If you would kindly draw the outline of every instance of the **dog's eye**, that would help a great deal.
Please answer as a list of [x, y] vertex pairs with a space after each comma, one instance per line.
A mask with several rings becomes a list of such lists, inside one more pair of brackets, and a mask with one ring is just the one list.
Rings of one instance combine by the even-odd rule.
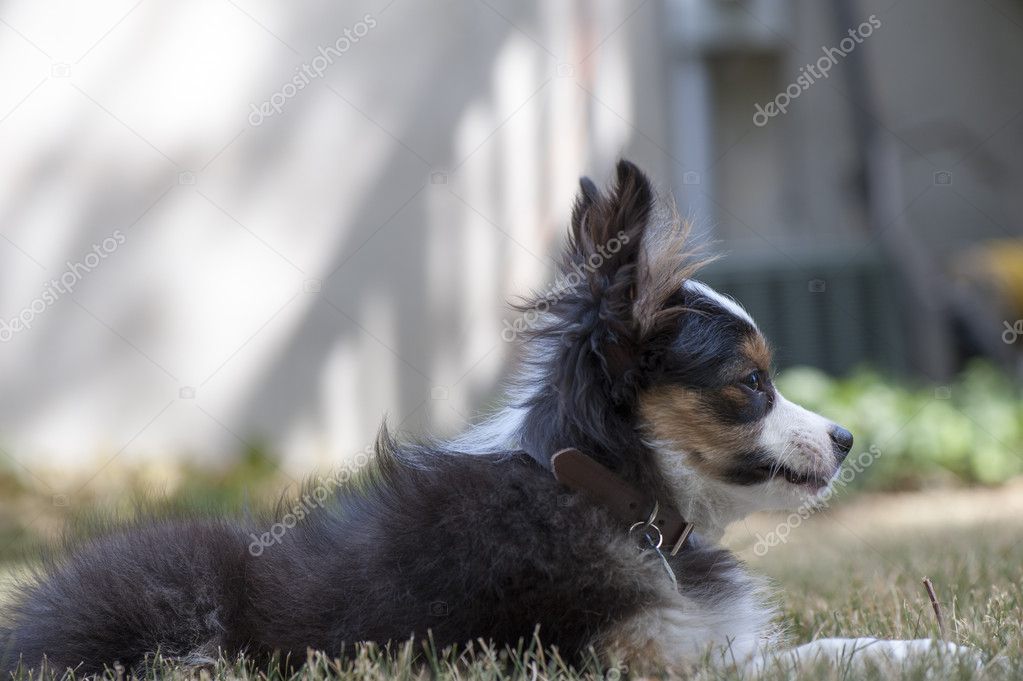
[[764, 379], [763, 372], [758, 370], [753, 372], [744, 378], [741, 382], [744, 386], [755, 392], [762, 392], [764, 389]]

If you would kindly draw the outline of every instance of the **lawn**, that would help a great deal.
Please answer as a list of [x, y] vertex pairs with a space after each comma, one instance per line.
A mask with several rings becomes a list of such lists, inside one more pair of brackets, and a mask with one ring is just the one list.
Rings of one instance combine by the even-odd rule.
[[[828, 636], [872, 636], [890, 638], [921, 638], [937, 636], [936, 619], [921, 580], [925, 575], [932, 580], [945, 617], [949, 638], [1001, 659], [979, 671], [964, 666], [910, 665], [894, 678], [915, 679], [932, 678], [1023, 678], [1023, 479], [998, 488], [918, 492], [895, 495], [860, 495], [792, 526], [787, 538], [765, 552], [757, 547], [759, 538], [778, 528], [785, 516], [757, 516], [732, 528], [725, 540], [757, 570], [770, 576], [779, 588], [778, 597], [795, 643]], [[415, 663], [408, 645], [389, 654], [368, 647], [355, 659], [341, 662], [314, 655], [298, 676], [313, 679], [379, 679], [410, 678], [493, 679], [593, 678], [613, 681], [624, 676], [641, 677], [617, 668], [601, 668], [595, 663], [585, 670], [568, 671], [554, 653], [533, 649], [510, 654], [477, 646], [470, 654], [428, 654], [426, 662]], [[893, 678], [881, 670], [810, 668], [791, 676], [783, 669], [773, 669], [766, 678], [832, 679]], [[225, 678], [264, 678], [243, 662], [224, 663], [200, 676]], [[704, 666], [697, 678], [720, 679], [740, 678], [738, 672]], [[151, 676], [186, 678], [185, 673], [164, 665]]]
[[[862, 495], [792, 529], [789, 540], [757, 556], [757, 539], [778, 527], [779, 518], [758, 517], [730, 530], [728, 541], [756, 569], [770, 576], [781, 590], [780, 597], [793, 639], [800, 642], [820, 637], [871, 636], [885, 638], [924, 638], [938, 636], [936, 618], [921, 579], [927, 577], [932, 581], [945, 618], [949, 639], [1004, 658], [980, 674], [966, 669], [940, 674], [935, 678], [1023, 678], [1023, 479], [995, 489], [920, 492], [895, 495]], [[921, 678], [917, 669], [906, 671], [901, 678]], [[798, 678], [820, 678], [811, 672]], [[850, 678], [834, 672], [832, 678]]]

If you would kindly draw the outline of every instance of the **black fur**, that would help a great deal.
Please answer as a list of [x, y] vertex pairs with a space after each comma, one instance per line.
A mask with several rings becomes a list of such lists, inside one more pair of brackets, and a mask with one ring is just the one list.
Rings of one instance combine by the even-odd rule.
[[[55, 667], [94, 672], [116, 662], [135, 668], [152, 652], [191, 662], [244, 651], [262, 659], [276, 652], [303, 661], [308, 647], [341, 654], [355, 641], [389, 642], [430, 635], [440, 647], [481, 638], [512, 646], [531, 637], [538, 625], [542, 640], [573, 660], [618, 623], [654, 604], [664, 588], [663, 566], [648, 553], [640, 553], [608, 512], [559, 487], [547, 469], [551, 453], [564, 446], [578, 446], [627, 478], [659, 495], [664, 487], [637, 430], [636, 404], [641, 390], [665, 381], [702, 385], [721, 373], [717, 361], [732, 329], [712, 328], [697, 313], [680, 328], [682, 311], [700, 301], [671, 298], [655, 323], [639, 324], [632, 303], [642, 277], [640, 255], [655, 196], [648, 181], [634, 165], [620, 162], [614, 186], [606, 196], [586, 179], [574, 210], [564, 273], [585, 271], [584, 282], [549, 301], [550, 318], [531, 341], [549, 350], [539, 361], [543, 384], [529, 402], [520, 451], [474, 456], [452, 454], [439, 447], [396, 445], [384, 435], [370, 474], [338, 491], [329, 507], [312, 512], [255, 556], [248, 547], [276, 518], [247, 520], [141, 519], [50, 562], [35, 580], [23, 586], [0, 620], [0, 671], [13, 669], [21, 658], [28, 667], [37, 667], [45, 654]], [[730, 594], [731, 555], [694, 540], [672, 563], [684, 593], [709, 604]], [[679, 346], [680, 332], [693, 341]], [[613, 238], [621, 248], [605, 249]]]
[[[278, 651], [292, 660], [305, 660], [307, 647], [341, 654], [355, 641], [389, 642], [431, 635], [439, 647], [482, 638], [513, 646], [531, 637], [537, 625], [544, 643], [557, 646], [568, 659], [579, 659], [598, 633], [655, 602], [662, 573], [659, 564], [625, 540], [620, 524], [601, 509], [559, 488], [548, 472], [522, 453], [474, 457], [408, 449], [399, 452], [381, 451], [372, 477], [341, 492], [333, 505], [310, 514], [257, 556], [249, 554], [250, 535], [267, 529], [257, 522], [161, 521], [134, 524], [86, 546], [48, 568], [42, 580], [26, 589], [10, 613], [16, 624], [0, 633], [6, 670], [12, 670], [20, 653], [27, 667], [37, 667], [44, 653], [56, 669], [77, 666], [80, 673], [97, 672], [116, 662], [136, 669], [152, 651], [188, 662], [245, 651], [260, 660]], [[723, 593], [714, 576], [735, 561], [722, 550], [695, 546], [679, 556], [675, 567], [682, 583], [698, 599], [712, 601]]]

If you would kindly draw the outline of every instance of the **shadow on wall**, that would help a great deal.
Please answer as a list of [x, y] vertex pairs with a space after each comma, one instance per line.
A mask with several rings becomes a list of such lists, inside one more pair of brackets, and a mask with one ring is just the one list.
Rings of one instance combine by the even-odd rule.
[[[0, 134], [14, 136], [36, 107], [73, 97], [82, 112], [44, 122], [60, 135], [19, 148], [20, 165], [1, 218], [12, 249], [25, 245], [22, 255], [0, 254], [19, 283], [0, 296], [5, 319], [39, 292], [38, 284], [118, 230], [127, 235], [124, 248], [8, 346], [0, 363], [10, 379], [0, 399], [0, 416], [13, 451], [64, 450], [67, 461], [80, 460], [81, 443], [108, 438], [112, 450], [209, 452], [212, 431], [225, 452], [262, 437], [284, 449], [300, 449], [306, 437], [321, 449], [300, 467], [349, 455], [370, 443], [382, 416], [379, 404], [392, 404], [391, 424], [416, 429], [431, 411], [445, 410], [447, 425], [472, 417], [469, 409], [490, 395], [508, 347], [500, 339], [500, 299], [540, 281], [553, 266], [546, 254], [558, 232], [539, 218], [558, 197], [550, 176], [552, 139], [547, 88], [553, 63], [516, 28], [540, 23], [534, 7], [516, 6], [502, 21], [477, 4], [440, 20], [426, 7], [402, 3], [368, 8], [380, 26], [309, 90], [289, 99], [283, 113], [237, 131], [252, 103], [261, 101], [364, 12], [326, 8], [296, 16], [240, 18], [264, 48], [226, 57], [235, 66], [218, 74], [231, 108], [224, 113], [219, 97], [153, 122], [124, 102], [145, 99], [131, 87], [141, 76], [115, 57], [137, 53], [141, 70], [181, 32], [172, 21], [166, 44], [152, 37], [170, 10], [150, 6], [124, 16], [129, 42], [112, 51], [105, 42], [70, 66], [69, 80], [46, 80]], [[263, 271], [219, 231], [221, 222], [243, 238], [271, 267]], [[440, 389], [467, 378], [479, 364], [482, 368], [448, 405], [425, 408]], [[513, 79], [495, 77], [508, 59], [516, 60]], [[420, 39], [429, 27], [459, 39]], [[181, 130], [208, 109], [209, 125]], [[35, 432], [61, 433], [33, 448]], [[57, 197], [64, 206], [48, 214], [39, 208]], [[528, 185], [526, 207], [514, 187]], [[116, 79], [111, 60], [127, 75]]]

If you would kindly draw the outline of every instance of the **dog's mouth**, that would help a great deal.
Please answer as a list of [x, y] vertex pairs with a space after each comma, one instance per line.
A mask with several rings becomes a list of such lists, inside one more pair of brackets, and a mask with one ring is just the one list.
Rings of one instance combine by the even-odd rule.
[[829, 483], [832, 476], [825, 476], [815, 472], [800, 472], [786, 466], [775, 463], [760, 466], [755, 470], [766, 479], [783, 479], [790, 484], [811, 489], [815, 491], [826, 487]]

